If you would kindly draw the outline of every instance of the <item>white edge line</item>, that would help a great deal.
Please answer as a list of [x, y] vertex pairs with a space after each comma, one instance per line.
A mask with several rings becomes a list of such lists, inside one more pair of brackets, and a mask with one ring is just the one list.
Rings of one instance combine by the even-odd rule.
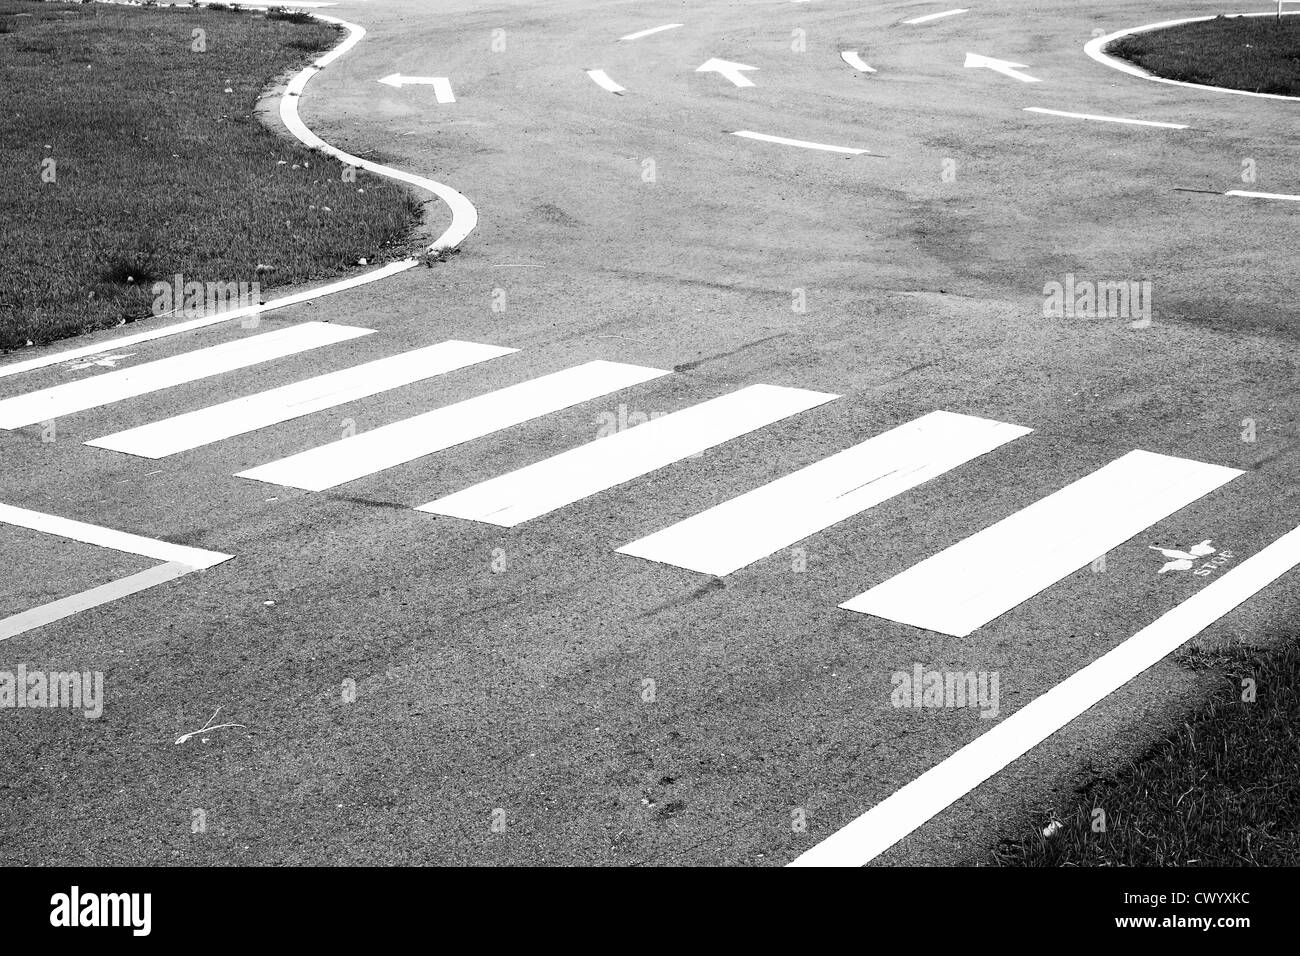
[[[452, 211], [452, 223], [429, 248], [430, 252], [459, 246], [477, 225], [477, 211], [468, 199], [449, 186], [353, 156], [326, 143], [309, 130], [298, 115], [297, 102], [310, 79], [327, 66], [357, 45], [366, 34], [363, 27], [337, 18], [312, 12], [310, 17], [342, 27], [349, 33], [338, 45], [293, 77], [281, 98], [280, 107], [281, 120], [293, 135], [307, 146], [317, 149], [347, 164], [430, 191], [439, 197]], [[417, 259], [407, 259], [381, 267], [371, 272], [279, 298], [263, 304], [229, 311], [162, 328], [58, 352], [0, 367], [0, 378], [6, 377], [91, 355], [209, 326], [343, 292], [408, 270], [419, 264]], [[160, 4], [183, 7], [188, 4]], [[103, 2], [123, 2], [119, 0], [99, 0]]]
[[810, 149], [857, 155], [865, 154], [869, 151], [863, 149], [837, 146], [793, 139], [745, 130], [732, 131], [734, 135], [759, 141]]
[[[1166, 21], [1122, 30], [1090, 40], [1084, 47], [1084, 53], [1098, 62], [1127, 74], [1156, 82], [1198, 90], [1220, 92], [1268, 99], [1300, 101], [1300, 97], [1264, 93], [1179, 81], [1153, 75], [1134, 64], [1104, 53], [1104, 48], [1112, 42], [1125, 36], [1154, 31], [1184, 24], [1212, 20], [1216, 16], [1205, 16]], [[1277, 16], [1275, 12], [1229, 15], [1246, 17]], [[1300, 12], [1286, 11], [1282, 16], [1300, 16]]]
[[1298, 526], [1160, 617], [1115, 648], [1061, 682], [794, 860], [789, 866], [858, 866], [866, 864], [1118, 689], [1182, 646], [1216, 621], [1300, 564], [1300, 530]]
[[341, 292], [403, 272], [418, 265], [418, 260], [410, 259], [389, 264], [371, 272], [315, 288], [281, 297], [262, 304], [234, 309], [149, 331], [123, 336], [48, 354], [35, 358], [0, 367], [0, 378], [14, 375], [44, 367], [181, 333], [188, 332], [293, 305]]
[[1037, 107], [1027, 107], [1024, 111], [1040, 114], [1102, 122], [1174, 129], [1188, 129], [1187, 125], [1179, 124], [1091, 114], [1077, 113]]

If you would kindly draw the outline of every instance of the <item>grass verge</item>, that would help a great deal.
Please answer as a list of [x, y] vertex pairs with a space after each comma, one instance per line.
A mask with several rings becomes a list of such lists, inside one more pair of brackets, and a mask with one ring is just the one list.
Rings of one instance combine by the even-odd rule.
[[268, 82], [339, 42], [336, 28], [300, 17], [218, 9], [176, 9], [0, 0], [0, 163], [8, 187], [0, 195], [0, 351], [45, 342], [142, 318], [159, 311], [149, 287], [154, 281], [257, 284], [262, 290], [340, 274], [411, 248], [410, 235], [420, 220], [422, 202], [401, 187], [308, 149], [267, 129], [255, 116], [255, 104]]
[[1106, 53], [1131, 61], [1154, 75], [1179, 81], [1263, 93], [1300, 96], [1300, 16], [1284, 16], [1279, 23], [1274, 17], [1227, 17], [1220, 15], [1214, 19], [1121, 38], [1108, 46]]
[[[1037, 832], [1018, 842], [1006, 842], [994, 852], [993, 861], [1002, 866], [1294, 866], [1300, 863], [1300, 644], [1293, 640], [1277, 650], [1239, 649], [1220, 656], [1192, 647], [1179, 658], [1186, 667], [1218, 670], [1223, 680], [1203, 709], [1116, 776], [1099, 779], [1079, 793], [1076, 803], [1064, 814], [1042, 813]], [[1245, 680], [1254, 680], [1255, 700], [1246, 701]], [[1104, 813], [1104, 831], [1095, 830], [1098, 809]], [[1050, 838], [1041, 832], [1049, 826], [1056, 831]]]

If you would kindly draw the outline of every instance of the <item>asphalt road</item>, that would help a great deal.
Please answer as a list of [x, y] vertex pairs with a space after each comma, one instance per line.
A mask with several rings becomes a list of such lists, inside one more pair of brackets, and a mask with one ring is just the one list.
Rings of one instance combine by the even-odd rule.
[[[1221, 9], [1206, 2], [988, 2], [926, 24], [901, 22], [952, 8], [932, 2], [446, 2], [354, 0], [324, 11], [366, 26], [368, 37], [313, 80], [300, 106], [306, 124], [330, 144], [454, 186], [477, 206], [480, 224], [452, 260], [263, 318], [257, 331], [226, 324], [113, 352], [119, 369], [312, 321], [374, 329], [374, 334], [60, 417], [51, 443], [36, 425], [0, 432], [0, 503], [234, 556], [232, 560], [0, 642], [0, 668], [104, 671], [104, 716], [27, 709], [0, 712], [0, 862], [17, 863], [785, 864], [989, 729], [973, 708], [906, 709], [891, 704], [892, 673], [914, 668], [999, 674], [1002, 715], [1013, 713], [1298, 525], [1296, 203], [1223, 196], [1231, 188], [1300, 194], [1290, 103], [1155, 84], [1107, 68], [1082, 52], [1093, 34]], [[1243, 474], [1110, 549], [1103, 573], [1088, 565], [962, 637], [848, 611], [838, 605], [1136, 449], [1242, 470]], [[1032, 428], [1034, 432], [719, 578], [614, 552], [616, 548], [938, 409]], [[1166, 661], [1131, 682], [875, 860], [885, 864], [970, 864], [1084, 779], [1137, 752], [1195, 703], [1214, 678]], [[511, 528], [417, 511], [413, 507], [594, 440], [615, 424], [667, 414], [756, 383], [842, 396]], [[236, 472], [594, 359], [672, 372], [320, 492], [236, 478]], [[155, 461], [82, 444], [100, 436], [448, 339], [513, 347], [512, 354]], [[0, 524], [0, 617], [137, 572], [154, 562]], [[1044, 284], [1076, 280], [1152, 282], [1153, 320], [1044, 316]], [[1292, 572], [1213, 624], [1197, 641], [1266, 643], [1293, 632], [1300, 592]], [[1207, 539], [1232, 556], [1208, 575], [1169, 571], [1153, 546], [1182, 549]], [[0, 379], [0, 400], [115, 369], [58, 366]], [[378, 84], [391, 73], [449, 77], [456, 102], [437, 103], [432, 87]], [[1181, 131], [1023, 112], [1026, 106], [1186, 125]], [[868, 151], [850, 155], [740, 138], [737, 129]], [[1036, 83], [963, 63], [968, 52], [1023, 64]], [[749, 65], [750, 87], [695, 69], [713, 57]], [[175, 744], [218, 709], [232, 727]], [[446, 207], [428, 205], [429, 234], [446, 228]], [[615, 96], [585, 74], [597, 68], [626, 90]], [[683, 25], [629, 42], [619, 37], [671, 22]], [[857, 50], [873, 75], [847, 66], [842, 50]]]

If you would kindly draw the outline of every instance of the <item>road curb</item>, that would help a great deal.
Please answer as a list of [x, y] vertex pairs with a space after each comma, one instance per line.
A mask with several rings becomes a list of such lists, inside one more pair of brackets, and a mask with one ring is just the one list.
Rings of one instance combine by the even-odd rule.
[[[452, 215], [452, 222], [427, 250], [432, 253], [456, 248], [477, 225], [477, 210], [466, 197], [447, 185], [353, 156], [327, 143], [314, 134], [299, 117], [297, 104], [308, 82], [326, 67], [356, 46], [366, 34], [364, 27], [330, 16], [309, 12], [314, 19], [344, 28], [349, 34], [339, 44], [293, 76], [280, 96], [280, 117], [289, 132], [302, 143], [350, 165], [432, 192], [448, 206]], [[287, 294], [267, 302], [155, 329], [51, 353], [0, 367], [0, 378], [6, 377], [118, 348], [231, 321], [322, 298], [407, 271], [419, 264], [419, 259], [410, 258], [387, 264], [377, 269], [299, 292]], [[138, 0], [95, 0], [116, 5], [145, 6]], [[206, 2], [190, 3], [161, 3], [157, 5], [176, 7], [207, 6]]]
[[[1085, 45], [1084, 52], [1093, 59], [1107, 66], [1130, 75], [1156, 82], [1199, 90], [1227, 93], [1267, 99], [1300, 101], [1300, 97], [1281, 94], [1270, 94], [1174, 80], [1152, 74], [1131, 62], [1107, 55], [1104, 50], [1107, 45], [1122, 37], [1144, 33], [1186, 24], [1217, 19], [1217, 16], [1202, 16], [1166, 21], [1122, 30], [1103, 36], [1094, 38]], [[1275, 12], [1235, 14], [1228, 18], [1245, 17], [1276, 16]], [[1299, 12], [1285, 12], [1282, 16], [1300, 16]]]

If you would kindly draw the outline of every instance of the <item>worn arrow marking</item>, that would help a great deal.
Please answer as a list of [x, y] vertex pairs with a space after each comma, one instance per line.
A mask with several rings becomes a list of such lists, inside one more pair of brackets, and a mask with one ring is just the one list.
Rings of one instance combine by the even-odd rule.
[[1037, 78], [1017, 71], [1029, 68], [1025, 65], [967, 52], [964, 65], [967, 68], [986, 68], [1024, 82], [1042, 82]]
[[729, 80], [737, 87], [751, 87], [755, 85], [742, 71], [753, 71], [759, 68], [716, 58], [712, 58], [697, 68], [695, 72], [717, 72]]
[[428, 77], [404, 76], [398, 72], [382, 78], [378, 82], [397, 88], [409, 85], [433, 85], [436, 98], [439, 103], [449, 103], [456, 102], [448, 77]]

